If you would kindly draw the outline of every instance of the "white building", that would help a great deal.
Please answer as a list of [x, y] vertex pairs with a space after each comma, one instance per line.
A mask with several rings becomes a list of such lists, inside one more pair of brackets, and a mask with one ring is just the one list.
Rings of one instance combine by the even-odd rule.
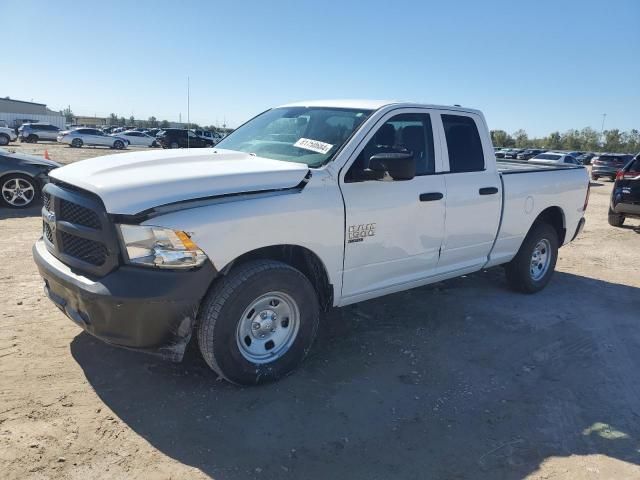
[[10, 128], [18, 127], [24, 123], [29, 123], [42, 122], [51, 124], [63, 129], [65, 125], [65, 118], [62, 113], [53, 111], [47, 108], [45, 104], [16, 100], [6, 97], [0, 99], [0, 123], [4, 123]]

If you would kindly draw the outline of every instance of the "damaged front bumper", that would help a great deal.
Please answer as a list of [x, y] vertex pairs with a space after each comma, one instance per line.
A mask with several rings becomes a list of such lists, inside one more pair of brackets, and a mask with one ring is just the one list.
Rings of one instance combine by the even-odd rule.
[[61, 262], [48, 251], [42, 239], [33, 246], [33, 256], [45, 283], [45, 293], [68, 317], [90, 334], [110, 344], [157, 354], [172, 361], [181, 361], [186, 347], [190, 339], [200, 302], [217, 272], [209, 260], [201, 268], [185, 271], [157, 270], [141, 267], [121, 266], [105, 276], [95, 280], [77, 273]]

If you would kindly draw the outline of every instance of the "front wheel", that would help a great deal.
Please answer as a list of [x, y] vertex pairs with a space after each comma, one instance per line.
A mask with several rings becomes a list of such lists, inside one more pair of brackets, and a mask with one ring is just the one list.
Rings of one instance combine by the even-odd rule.
[[556, 230], [550, 225], [546, 223], [536, 223], [525, 238], [517, 254], [511, 262], [506, 265], [506, 273], [508, 282], [513, 289], [525, 293], [534, 293], [540, 291], [546, 286], [554, 272], [557, 259], [559, 239]]
[[257, 260], [243, 264], [232, 270], [215, 284], [204, 300], [198, 317], [197, 334], [200, 350], [207, 364], [222, 377], [233, 383], [244, 385], [260, 384], [276, 380], [293, 371], [306, 356], [316, 336], [320, 315], [319, 303], [315, 290], [305, 275], [285, 263], [269, 260]]
[[77, 148], [81, 148], [83, 145], [83, 140], [79, 138], [72, 139], [71, 146]]
[[38, 196], [38, 188], [34, 179], [26, 175], [15, 173], [3, 177], [0, 181], [0, 202], [8, 207], [17, 209], [22, 208], [26, 208], [32, 205]]
[[611, 226], [618, 227], [622, 227], [625, 220], [625, 219], [624, 215], [616, 213], [610, 208], [609, 207], [608, 218], [608, 222]]
[[124, 149], [124, 142], [123, 142], [120, 140], [116, 140], [113, 145], [114, 148], [119, 150]]
[[10, 140], [9, 136], [2, 134], [0, 134], [0, 146], [5, 146], [9, 144]]

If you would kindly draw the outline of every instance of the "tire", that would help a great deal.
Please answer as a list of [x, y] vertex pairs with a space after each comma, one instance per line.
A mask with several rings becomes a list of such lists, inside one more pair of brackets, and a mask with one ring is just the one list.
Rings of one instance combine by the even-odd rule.
[[[315, 339], [319, 323], [320, 309], [317, 295], [310, 281], [299, 271], [285, 263], [269, 260], [254, 260], [241, 265], [232, 270], [215, 284], [204, 299], [198, 316], [197, 333], [199, 348], [206, 363], [221, 377], [232, 383], [243, 385], [261, 384], [277, 380], [292, 372], [305, 358]], [[267, 358], [253, 358], [252, 350]], [[284, 304], [276, 303], [274, 296], [282, 300]], [[270, 354], [275, 356], [275, 361], [268, 358]], [[272, 351], [268, 351], [270, 341]], [[278, 340], [278, 345], [271, 340]], [[266, 335], [265, 339], [257, 338]]]
[[[534, 293], [540, 291], [546, 286], [553, 274], [557, 260], [559, 239], [556, 230], [547, 223], [540, 222], [534, 224], [523, 242], [517, 254], [511, 262], [506, 265], [506, 275], [510, 287], [517, 291], [524, 293]], [[544, 256], [544, 264], [541, 268], [540, 263], [533, 265], [535, 251], [538, 250], [537, 261], [541, 261]]]
[[4, 146], [8, 145], [10, 141], [10, 137], [9, 136], [4, 134], [0, 134], [0, 146]]
[[27, 141], [29, 143], [33, 143], [33, 144], [37, 143], [39, 139], [37, 139], [39, 138], [35, 135], [32, 134], [28, 136]]
[[[6, 207], [18, 209], [27, 208], [33, 205], [39, 197], [39, 190], [37, 182], [31, 176], [15, 173], [4, 176], [0, 180], [0, 203]], [[16, 198], [11, 191], [16, 191], [17, 186], [22, 196]]]
[[73, 147], [78, 148], [82, 148], [83, 144], [83, 140], [79, 138], [74, 138], [71, 143], [70, 145]]
[[171, 142], [169, 148], [174, 149], [175, 149], [179, 148], [179, 144], [176, 142]]
[[594, 181], [597, 181], [599, 178], [599, 176], [592, 175], [591, 179]]
[[124, 149], [124, 142], [123, 142], [120, 140], [116, 140], [113, 145], [113, 149], [114, 148], [119, 150]]
[[622, 227], [625, 220], [625, 216], [624, 215], [615, 213], [611, 208], [609, 208], [608, 215], [608, 222], [611, 226], [618, 227]]

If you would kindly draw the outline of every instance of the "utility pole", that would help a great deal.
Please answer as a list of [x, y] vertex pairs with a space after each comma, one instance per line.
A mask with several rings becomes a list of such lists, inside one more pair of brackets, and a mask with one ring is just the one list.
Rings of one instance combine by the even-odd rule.
[[603, 135], [605, 122], [607, 114], [603, 112], [602, 117], [603, 117], [602, 120], [600, 137], [601, 139], [602, 145], [604, 145], [604, 139]]
[[187, 80], [187, 148], [189, 148], [190, 144], [189, 138], [190, 116], [190, 78], [188, 75]]

